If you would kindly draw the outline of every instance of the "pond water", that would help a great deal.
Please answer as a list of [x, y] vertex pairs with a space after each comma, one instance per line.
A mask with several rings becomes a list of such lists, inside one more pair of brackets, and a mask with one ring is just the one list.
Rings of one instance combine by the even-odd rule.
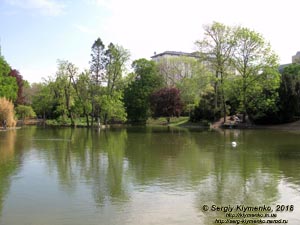
[[[242, 207], [270, 207], [272, 211], [252, 211], [248, 208], [243, 217], [248, 220], [248, 224], [258, 224], [253, 219], [277, 219], [292, 225], [300, 224], [300, 132], [291, 132], [264, 130], [233, 130], [217, 131], [151, 127], [134, 127], [96, 131], [87, 129], [25, 127], [21, 129], [0, 132], [0, 225], [85, 225], [107, 224], [118, 225], [153, 224], [157, 225], [180, 224], [188, 225], [201, 224], [218, 224], [223, 219], [242, 219]], [[270, 218], [262, 218], [261, 213], [269, 213]], [[230, 207], [234, 208], [230, 215], [225, 213]], [[236, 147], [231, 146], [233, 141], [237, 143]], [[241, 221], [228, 221], [237, 224]], [[208, 206], [207, 212], [204, 205]]]

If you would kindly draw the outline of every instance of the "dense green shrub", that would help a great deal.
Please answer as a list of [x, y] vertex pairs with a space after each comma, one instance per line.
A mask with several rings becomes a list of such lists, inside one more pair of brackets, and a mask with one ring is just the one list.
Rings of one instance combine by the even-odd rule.
[[213, 121], [220, 118], [221, 116], [221, 111], [219, 110], [216, 111], [214, 108], [214, 94], [210, 92], [206, 94], [205, 94], [200, 101], [198, 106], [191, 112], [190, 121], [192, 122], [196, 122], [205, 120], [209, 121]]

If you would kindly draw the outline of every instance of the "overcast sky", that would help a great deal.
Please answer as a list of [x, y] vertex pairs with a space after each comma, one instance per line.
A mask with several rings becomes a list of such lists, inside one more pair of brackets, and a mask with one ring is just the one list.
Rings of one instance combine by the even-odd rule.
[[154, 52], [159, 53], [168, 50], [190, 52], [196, 50], [194, 42], [203, 38], [203, 24], [210, 24], [214, 21], [220, 22], [230, 26], [239, 25], [250, 28], [262, 34], [266, 40], [270, 42], [273, 49], [280, 57], [280, 63], [290, 63], [293, 54], [300, 50], [300, 37], [299, 18], [300, 0], [253, 0], [249, 1], [237, 0], [150, 0], [0, 0], [0, 34], [2, 54], [12, 67], [19, 70], [25, 79], [31, 82], [39, 82], [43, 77], [54, 76], [57, 65], [57, 59], [63, 59], [71, 61], [82, 70], [89, 67], [88, 63], [90, 59], [91, 46], [99, 36], [107, 47], [110, 42], [121, 45], [130, 51], [132, 60], [140, 58], [150, 58]]

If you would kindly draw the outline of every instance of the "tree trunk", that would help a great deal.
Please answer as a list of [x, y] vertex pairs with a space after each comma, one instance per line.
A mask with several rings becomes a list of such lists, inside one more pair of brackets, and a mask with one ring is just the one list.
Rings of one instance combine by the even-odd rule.
[[243, 113], [242, 122], [245, 123], [246, 121], [246, 106], [247, 108], [246, 103], [247, 105], [246, 98], [246, 89], [245, 78], [243, 78], [243, 85], [242, 96], [243, 100], [242, 98], [243, 108]]
[[95, 126], [94, 125], [94, 118], [95, 120], [94, 113], [94, 100], [92, 100], [92, 110], [91, 114], [92, 118], [91, 119], [91, 127]]
[[214, 117], [214, 121], [215, 120], [219, 118], [216, 118], [216, 114], [218, 109], [218, 72], [216, 72], [216, 80], [214, 84], [214, 95], [215, 93], [214, 100], [214, 115], [215, 113]]
[[71, 125], [72, 127], [76, 127], [76, 126], [73, 113], [72, 114], [71, 110], [69, 110], [69, 113], [71, 121]]
[[103, 121], [106, 126], [107, 124], [107, 116], [108, 118], [107, 113], [105, 113], [104, 117], [104, 121]]
[[89, 124], [89, 115], [86, 113], [85, 114], [87, 127], [91, 126]]
[[224, 91], [223, 78], [223, 73], [220, 73], [221, 77], [221, 88], [222, 100], [223, 114], [223, 118], [225, 124], [226, 121], [226, 108], [225, 95]]
[[225, 124], [226, 121], [226, 104], [225, 99], [223, 85], [222, 88], [222, 101], [223, 115], [223, 120]]

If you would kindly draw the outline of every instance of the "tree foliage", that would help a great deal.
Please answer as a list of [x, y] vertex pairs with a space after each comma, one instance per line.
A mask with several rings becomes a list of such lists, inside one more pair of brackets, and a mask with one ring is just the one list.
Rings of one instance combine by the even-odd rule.
[[258, 121], [264, 119], [272, 111], [277, 111], [276, 105], [278, 98], [278, 90], [280, 80], [278, 70], [278, 58], [269, 45], [260, 34], [243, 27], [231, 27], [216, 22], [211, 25], [204, 26], [205, 34], [204, 39], [197, 42], [200, 57], [215, 73], [215, 80], [213, 81], [214, 93], [214, 115], [218, 115], [217, 111], [221, 109], [225, 123], [227, 111], [244, 114], [243, 120], [244, 122], [247, 114], [252, 121]]
[[147, 119], [150, 115], [150, 96], [152, 92], [160, 88], [162, 83], [162, 78], [163, 77], [159, 76], [155, 62], [144, 59], [140, 59], [133, 62], [132, 66], [134, 70], [134, 80], [125, 88], [124, 93], [124, 101], [127, 114], [127, 117], [130, 122], [134, 122], [145, 123]]
[[239, 110], [243, 115], [243, 121], [245, 121], [246, 114], [253, 118], [263, 117], [264, 112], [271, 111], [276, 111], [276, 90], [279, 86], [278, 57], [271, 49], [270, 44], [265, 42], [264, 38], [260, 34], [248, 29], [249, 28], [238, 27], [234, 33], [235, 43], [235, 47], [232, 62], [234, 67], [238, 74], [234, 80], [236, 88], [235, 89], [238, 99], [240, 103]]
[[57, 105], [55, 97], [51, 89], [52, 89], [53, 83], [52, 81], [46, 81], [43, 83], [35, 83], [31, 85], [32, 99], [32, 107], [33, 109], [36, 113], [38, 117], [45, 119], [49, 118], [53, 119], [58, 117], [58, 115], [56, 112], [56, 105]]
[[77, 114], [82, 115], [85, 117], [87, 126], [88, 126], [89, 128], [90, 124], [89, 116], [92, 111], [92, 107], [91, 98], [92, 100], [91, 93], [91, 79], [89, 71], [85, 71], [81, 73], [78, 76], [72, 77], [72, 85], [74, 89], [76, 94], [75, 103], [75, 107], [74, 107]]
[[[208, 121], [212, 122], [213, 121], [221, 116], [220, 111], [215, 111], [214, 108], [214, 102], [215, 98], [214, 94], [216, 94], [212, 91], [209, 91], [203, 95], [199, 103], [192, 112], [190, 116], [190, 120], [191, 122]], [[215, 113], [218, 113], [216, 116]]]
[[180, 97], [180, 93], [179, 89], [175, 88], [163, 88], [157, 91], [156, 91], [151, 94], [150, 99], [151, 108], [153, 115], [154, 118], [161, 117], [166, 117], [168, 122], [170, 121], [170, 117], [176, 116], [176, 118], [180, 116], [183, 109], [183, 104]]
[[122, 92], [118, 91], [116, 91], [111, 95], [103, 95], [101, 98], [101, 113], [102, 111], [101, 117], [105, 122], [110, 120], [119, 122], [125, 122], [127, 117], [123, 101]]
[[204, 26], [204, 36], [203, 40], [197, 41], [196, 44], [199, 49], [199, 54], [202, 60], [208, 64], [211, 69], [215, 74], [214, 85], [213, 83], [214, 91], [214, 106], [215, 114], [221, 109], [222, 113], [223, 111], [224, 122], [226, 117], [226, 99], [224, 86], [228, 76], [232, 71], [230, 67], [230, 62], [234, 46], [232, 27], [225, 25], [221, 23], [215, 22], [213, 24]]
[[122, 76], [125, 69], [126, 64], [129, 59], [129, 51], [125, 49], [121, 46], [110, 43], [107, 49], [99, 37], [94, 43], [92, 47], [92, 53], [91, 55], [92, 59], [90, 63], [91, 83], [90, 92], [91, 90], [92, 116], [92, 123], [97, 117], [98, 123], [102, 119], [106, 125], [109, 119], [118, 119], [122, 121], [126, 120], [124, 117], [125, 113], [125, 109], [122, 103], [122, 97], [121, 88], [123, 87], [122, 82]]
[[279, 118], [279, 122], [289, 122], [294, 120], [300, 116], [300, 64], [296, 64], [294, 63], [284, 68], [281, 77], [281, 81], [279, 89], [279, 103], [278, 101], [279, 109], [279, 113], [278, 111]]
[[107, 61], [106, 68], [106, 77], [105, 81], [107, 82], [107, 92], [108, 94], [112, 94], [114, 90], [120, 90], [122, 87], [122, 76], [124, 72], [126, 69], [126, 63], [128, 62], [130, 55], [129, 51], [125, 49], [121, 46], [110, 43], [105, 53]]
[[4, 97], [10, 100], [14, 101], [17, 99], [18, 87], [16, 80], [16, 78], [14, 77], [9, 76], [9, 74], [11, 70], [9, 65], [1, 55], [0, 58], [0, 97]]
[[58, 60], [58, 69], [56, 73], [55, 81], [53, 83], [52, 88], [55, 98], [54, 98], [57, 102], [57, 106], [56, 111], [64, 118], [69, 118], [71, 119], [71, 123], [74, 127], [75, 125], [75, 121], [76, 115], [75, 110], [75, 92], [74, 88], [72, 84], [72, 81], [77, 74], [78, 72], [78, 68], [72, 63], [65, 60]]
[[92, 114], [91, 112], [92, 118], [92, 126], [95, 119], [97, 118], [99, 124], [100, 120], [100, 113], [101, 111], [100, 100], [99, 96], [101, 95], [101, 84], [105, 79], [105, 70], [107, 62], [107, 59], [105, 53], [105, 46], [100, 38], [99, 38], [97, 39], [96, 39], [92, 46], [91, 51], [92, 51], [91, 56], [90, 66], [91, 82], [91, 89], [90, 87], [91, 92]]
[[25, 103], [25, 99], [23, 91], [24, 91], [25, 80], [24, 82], [23, 77], [18, 70], [14, 69], [10, 71], [9, 75], [10, 77], [14, 77], [16, 81], [18, 88], [17, 94], [17, 98], [15, 102], [17, 104], [23, 104]]
[[96, 39], [92, 46], [91, 51], [93, 52], [91, 53], [90, 70], [91, 74], [93, 83], [97, 85], [100, 85], [101, 83], [105, 78], [105, 69], [107, 61], [105, 53], [105, 46], [100, 38]]
[[159, 73], [162, 77], [164, 82], [164, 86], [169, 87], [177, 87], [180, 91], [180, 95], [185, 107], [184, 111], [189, 112], [198, 104], [201, 97], [206, 91], [210, 88], [212, 79], [212, 74], [199, 59], [195, 56], [191, 57], [185, 56], [181, 56], [177, 57], [168, 57], [160, 59], [157, 64], [159, 69]]
[[17, 117], [20, 119], [24, 120], [29, 118], [33, 118], [37, 116], [36, 115], [31, 106], [22, 105], [18, 105], [15, 109]]
[[121, 89], [123, 88], [123, 83], [122, 85], [123, 80], [122, 76], [126, 68], [126, 64], [128, 61], [130, 56], [129, 51], [120, 46], [110, 43], [105, 53], [107, 61], [105, 75], [106, 87], [103, 87], [104, 91], [100, 100], [101, 110], [101, 116], [105, 124], [111, 119], [121, 121], [126, 121], [126, 114], [124, 105], [123, 101], [123, 97]]

